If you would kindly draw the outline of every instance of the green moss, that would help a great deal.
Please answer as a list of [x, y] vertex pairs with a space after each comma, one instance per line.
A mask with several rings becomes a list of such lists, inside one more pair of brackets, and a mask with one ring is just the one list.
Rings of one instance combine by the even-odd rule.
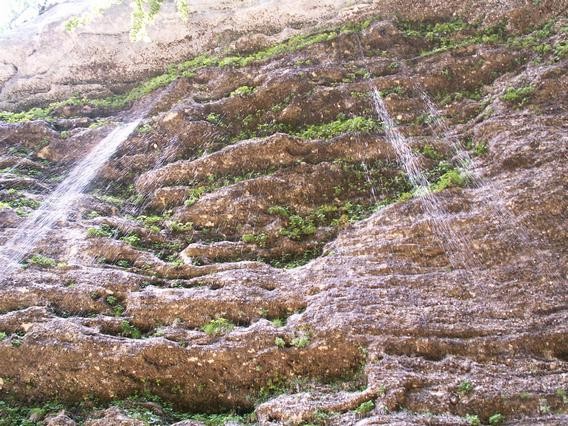
[[355, 413], [363, 415], [368, 413], [372, 411], [375, 407], [375, 405], [373, 401], [368, 401], [361, 403], [354, 411]]
[[308, 263], [312, 260], [322, 255], [322, 247], [318, 248], [307, 250], [299, 254], [286, 254], [279, 258], [275, 259], [271, 258], [265, 259], [260, 259], [274, 267], [279, 268], [290, 269], [299, 267], [304, 265]]
[[40, 120], [50, 121], [53, 120], [52, 115], [53, 111], [53, 107], [47, 107], [45, 108], [33, 108], [27, 111], [19, 112], [12, 112], [4, 111], [0, 112], [0, 120], [10, 123], [25, 122], [27, 121]]
[[454, 49], [468, 46], [476, 44], [493, 44], [504, 42], [507, 37], [505, 22], [501, 22], [491, 27], [482, 28], [478, 25], [473, 25], [458, 19], [442, 23], [420, 23], [405, 21], [400, 21], [396, 24], [404, 32], [407, 37], [423, 39], [432, 47], [428, 50], [421, 51], [421, 56], [428, 56]]
[[26, 259], [25, 264], [28, 266], [35, 266], [43, 268], [52, 268], [57, 266], [57, 262], [55, 259], [39, 254], [35, 254]]
[[297, 52], [315, 44], [331, 41], [337, 37], [340, 32], [346, 32], [361, 31], [369, 26], [372, 21], [368, 20], [353, 24], [334, 30], [308, 35], [299, 35], [267, 48], [245, 56], [229, 56], [222, 58], [211, 55], [203, 54], [181, 63], [168, 67], [167, 71], [148, 80], [124, 94], [101, 99], [91, 99], [75, 97], [59, 102], [55, 102], [44, 108], [35, 108], [22, 112], [0, 112], [0, 120], [8, 122], [18, 122], [34, 120], [41, 120], [54, 121], [53, 115], [56, 109], [66, 106], [83, 106], [87, 105], [99, 108], [115, 110], [125, 108], [133, 102], [158, 89], [166, 86], [180, 77], [192, 77], [196, 71], [203, 68], [216, 66], [225, 67], [243, 67], [282, 55]]
[[460, 382], [457, 389], [460, 394], [468, 394], [472, 392], [474, 388], [474, 386], [469, 380], [465, 380], [461, 382]]
[[279, 231], [280, 235], [285, 236], [293, 240], [301, 240], [308, 236], [315, 235], [317, 228], [314, 222], [311, 218], [304, 218], [298, 215], [292, 215], [288, 217], [288, 224], [283, 228]]
[[371, 133], [376, 132], [382, 129], [382, 124], [375, 119], [358, 116], [351, 118], [342, 117], [330, 123], [312, 125], [297, 134], [299, 136], [306, 139], [314, 139], [318, 138], [325, 139], [330, 139], [343, 133], [352, 132]]
[[489, 417], [488, 421], [489, 425], [493, 426], [497, 426], [503, 424], [505, 420], [505, 416], [499, 413], [496, 413]]
[[445, 189], [453, 187], [461, 187], [465, 185], [468, 181], [468, 177], [457, 169], [452, 169], [443, 174], [436, 183], [434, 183], [431, 187], [432, 192], [439, 192]]
[[271, 322], [273, 326], [279, 328], [279, 327], [283, 327], [286, 323], [286, 319], [280, 318], [274, 318]]
[[301, 335], [293, 338], [291, 342], [290, 343], [292, 347], [299, 348], [299, 349], [307, 347], [310, 343], [311, 340], [309, 335], [305, 334]]
[[568, 41], [559, 41], [554, 47], [554, 53], [556, 60], [560, 60], [565, 58], [568, 57]]
[[465, 419], [468, 423], [471, 426], [481, 426], [481, 422], [478, 416], [476, 415], [471, 414], [467, 414], [465, 417]]
[[268, 239], [268, 238], [267, 234], [263, 233], [259, 233], [261, 234], [244, 234], [242, 237], [242, 241], [249, 244], [254, 244], [258, 246], [259, 247], [266, 247]]
[[121, 240], [134, 247], [139, 247], [141, 244], [141, 239], [139, 235], [132, 233], [127, 235], [120, 238]]
[[121, 336], [130, 338], [135, 339], [141, 339], [142, 337], [142, 332], [136, 327], [132, 325], [129, 321], [125, 320], [123, 321], [122, 321], [120, 325], [121, 331]]
[[98, 227], [92, 227], [87, 230], [87, 237], [90, 238], [104, 237], [109, 238], [115, 237], [117, 233], [117, 229], [108, 225], [104, 224]]
[[52, 413], [56, 413], [60, 411], [64, 408], [61, 404], [52, 402], [39, 406], [25, 407], [17, 405], [12, 405], [5, 401], [0, 401], [0, 426], [33, 426], [39, 424], [38, 422], [30, 420], [30, 418], [37, 418], [41, 419]]
[[422, 155], [429, 159], [436, 161], [437, 161], [441, 160], [442, 156], [432, 145], [427, 144], [423, 146], [422, 146], [419, 151]]
[[202, 326], [200, 329], [208, 335], [213, 336], [218, 336], [229, 333], [235, 328], [234, 324], [225, 318], [219, 317], [219, 318], [212, 320], [208, 323]]
[[245, 56], [229, 56], [219, 60], [218, 65], [222, 67], [244, 67], [254, 63], [263, 61], [285, 54], [287, 54], [302, 50], [314, 44], [325, 42], [337, 38], [337, 31], [330, 31], [306, 36], [302, 35], [295, 36], [283, 42], [249, 55]]
[[168, 224], [169, 229], [174, 233], [184, 233], [189, 232], [193, 230], [193, 223], [191, 222], [184, 222], [186, 223], [175, 221], [173, 221]]
[[506, 102], [514, 105], [519, 107], [525, 105], [534, 93], [535, 89], [532, 85], [528, 85], [517, 88], [511, 87], [507, 88], [503, 95], [501, 97], [502, 100]]
[[230, 97], [243, 96], [248, 96], [254, 93], [255, 89], [256, 88], [252, 87], [244, 85], [245, 86], [241, 86], [230, 93]]
[[268, 207], [267, 213], [273, 215], [281, 216], [286, 218], [290, 216], [290, 212], [287, 207], [281, 206], [273, 206], [269, 208]]

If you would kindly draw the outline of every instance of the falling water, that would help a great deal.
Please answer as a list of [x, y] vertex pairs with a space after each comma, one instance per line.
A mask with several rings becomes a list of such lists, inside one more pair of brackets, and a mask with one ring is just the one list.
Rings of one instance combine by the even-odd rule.
[[461, 169], [468, 175], [468, 179], [474, 186], [479, 187], [481, 184], [481, 178], [473, 172], [473, 161], [468, 151], [461, 142], [455, 131], [451, 131], [445, 120], [428, 94], [422, 89], [417, 89], [423, 102], [426, 106], [430, 118], [429, 125], [433, 132], [442, 134], [445, 141], [449, 142], [450, 146], [454, 152], [455, 158]]
[[[416, 88], [426, 106], [429, 115], [431, 119], [429, 125], [434, 134], [448, 142], [454, 153], [456, 160], [467, 174], [470, 181], [475, 187], [479, 187], [483, 186], [484, 182], [483, 178], [474, 172], [474, 162], [466, 148], [464, 147], [456, 133], [450, 129], [445, 119], [436, 106], [431, 98], [424, 89]], [[500, 225], [505, 228], [509, 228], [513, 239], [517, 240], [517, 244], [523, 247], [529, 247], [535, 243], [535, 238], [531, 237], [529, 230], [524, 226], [505, 204], [505, 197], [500, 196], [498, 191], [489, 191], [486, 196], [490, 199], [487, 206], [491, 211], [493, 217], [499, 218]], [[558, 271], [544, 263], [542, 266], [548, 275], [554, 277], [561, 277]]]
[[469, 243], [465, 237], [456, 233], [447, 222], [445, 210], [438, 200], [430, 190], [430, 183], [418, 164], [418, 158], [411, 149], [389, 114], [379, 91], [373, 87], [372, 94], [373, 102], [377, 115], [383, 123], [387, 139], [393, 147], [399, 161], [403, 167], [409, 179], [421, 201], [428, 216], [432, 222], [434, 230], [438, 235], [451, 264], [455, 268], [463, 267], [467, 270], [474, 266], [475, 260], [470, 254]]
[[138, 119], [132, 122], [118, 126], [112, 132], [99, 142], [87, 156], [75, 166], [67, 177], [48, 197], [37, 210], [32, 213], [17, 229], [15, 233], [0, 249], [0, 279], [6, 278], [10, 274], [41, 239], [45, 237], [57, 222], [66, 218], [73, 203], [93, 179], [104, 165], [115, 152], [122, 142], [126, 140], [142, 120]]

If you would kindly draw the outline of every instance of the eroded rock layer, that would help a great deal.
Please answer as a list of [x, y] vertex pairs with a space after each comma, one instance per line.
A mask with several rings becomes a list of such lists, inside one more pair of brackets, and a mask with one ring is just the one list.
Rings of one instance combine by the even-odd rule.
[[[69, 104], [51, 110], [48, 119], [0, 124], [1, 242], [5, 242], [69, 171], [118, 123], [138, 116], [147, 104], [154, 106], [62, 221], [28, 255], [22, 266], [0, 283], [0, 385], [2, 424], [38, 423], [51, 425], [221, 424], [225, 421], [266, 424], [395, 425], [560, 424], [568, 423], [567, 218], [567, 25], [562, 2], [534, 2], [498, 7], [487, 1], [485, 21], [449, 1], [445, 7], [401, 10], [405, 18], [376, 17], [386, 6], [369, 6], [340, 28], [277, 45], [268, 50], [203, 64], [130, 105], [130, 110]], [[380, 92], [397, 129], [403, 134], [433, 195], [415, 190], [373, 100], [373, 90]]]

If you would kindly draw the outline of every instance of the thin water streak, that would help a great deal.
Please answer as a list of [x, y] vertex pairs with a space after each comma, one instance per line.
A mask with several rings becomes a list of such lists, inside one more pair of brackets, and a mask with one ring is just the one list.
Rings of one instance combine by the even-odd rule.
[[383, 123], [387, 139], [393, 147], [400, 163], [404, 169], [416, 193], [420, 198], [426, 213], [431, 222], [435, 232], [438, 236], [452, 266], [457, 269], [462, 267], [468, 271], [478, 265], [475, 259], [471, 254], [470, 243], [464, 235], [455, 232], [447, 221], [447, 213], [430, 189], [430, 182], [418, 164], [418, 158], [412, 151], [405, 138], [399, 130], [388, 112], [385, 104], [380, 93], [376, 87], [372, 87], [372, 97], [376, 113]]
[[103, 139], [73, 168], [69, 174], [46, 199], [39, 208], [32, 213], [17, 229], [15, 233], [0, 249], [0, 280], [7, 278], [18, 266], [39, 241], [44, 238], [57, 223], [66, 218], [73, 204], [118, 148], [138, 126], [142, 119], [140, 118], [129, 123], [120, 125], [114, 129]]

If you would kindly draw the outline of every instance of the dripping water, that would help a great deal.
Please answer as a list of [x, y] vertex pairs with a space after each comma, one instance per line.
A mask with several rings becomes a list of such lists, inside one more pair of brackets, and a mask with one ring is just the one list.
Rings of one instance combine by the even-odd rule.
[[16, 230], [14, 235], [0, 248], [0, 280], [7, 278], [18, 266], [39, 241], [44, 238], [59, 221], [65, 220], [73, 204], [105, 164], [115, 152], [121, 143], [125, 141], [139, 124], [142, 119], [138, 119], [129, 123], [120, 125], [97, 144], [88, 155], [73, 168], [65, 180], [58, 185], [37, 210], [32, 213]]

